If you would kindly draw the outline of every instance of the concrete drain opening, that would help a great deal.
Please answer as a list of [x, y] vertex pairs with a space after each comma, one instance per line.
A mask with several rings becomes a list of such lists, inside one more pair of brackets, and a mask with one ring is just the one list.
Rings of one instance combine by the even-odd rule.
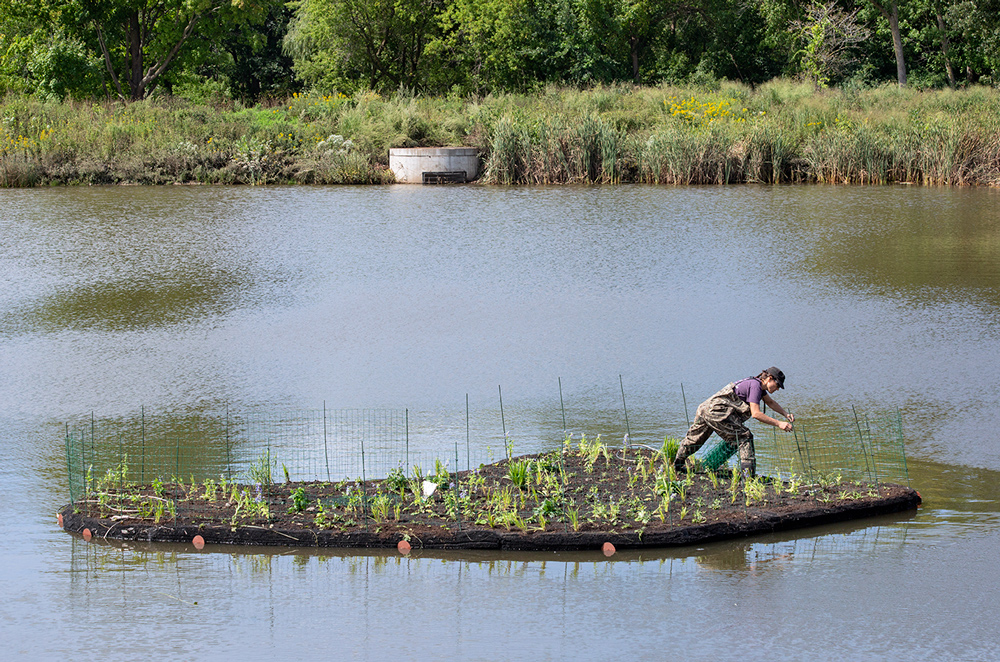
[[446, 171], [442, 172], [422, 172], [422, 184], [438, 184], [461, 183], [466, 183], [466, 175], [465, 171]]
[[397, 183], [412, 184], [435, 184], [464, 183], [475, 180], [479, 171], [479, 159], [476, 149], [471, 147], [438, 147], [434, 148], [395, 148], [389, 150], [389, 165], [395, 176]]

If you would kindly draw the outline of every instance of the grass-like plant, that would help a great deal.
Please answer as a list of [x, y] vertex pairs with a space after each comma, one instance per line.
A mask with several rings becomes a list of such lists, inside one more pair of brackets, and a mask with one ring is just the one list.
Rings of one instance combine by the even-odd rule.
[[531, 460], [514, 460], [509, 463], [507, 476], [516, 487], [520, 490], [526, 489], [528, 483], [528, 475], [531, 463]]
[[600, 434], [592, 440], [588, 440], [586, 435], [582, 435], [578, 445], [578, 449], [581, 455], [585, 460], [585, 467], [588, 472], [592, 472], [599, 457], [604, 456], [606, 463], [611, 461], [607, 446], [601, 440]]
[[247, 471], [247, 475], [250, 482], [258, 484], [265, 487], [269, 487], [273, 482], [273, 471], [277, 465], [277, 460], [271, 457], [270, 449], [266, 449], [258, 458], [257, 460], [251, 463]]
[[661, 447], [661, 454], [665, 459], [664, 461], [669, 464], [673, 464], [680, 446], [680, 442], [678, 439], [666, 436]]

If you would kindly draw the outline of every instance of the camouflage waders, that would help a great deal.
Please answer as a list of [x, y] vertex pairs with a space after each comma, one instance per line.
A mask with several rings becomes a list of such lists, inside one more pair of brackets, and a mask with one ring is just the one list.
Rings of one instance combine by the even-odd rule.
[[750, 406], [735, 395], [735, 384], [731, 383], [698, 406], [693, 424], [685, 437], [681, 442], [676, 456], [675, 465], [678, 470], [683, 469], [686, 459], [701, 448], [714, 431], [730, 446], [738, 450], [741, 469], [746, 476], [754, 476], [756, 467], [753, 434], [744, 424], [751, 416]]

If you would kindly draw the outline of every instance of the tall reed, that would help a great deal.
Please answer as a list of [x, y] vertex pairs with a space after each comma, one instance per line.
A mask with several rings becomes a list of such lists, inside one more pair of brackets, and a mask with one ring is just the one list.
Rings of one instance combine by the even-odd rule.
[[[812, 182], [863, 184], [1000, 185], [1000, 91], [982, 87], [956, 91], [922, 92], [891, 87], [818, 91], [798, 81], [774, 80], [755, 89], [726, 81], [712, 87], [640, 87], [621, 85], [583, 90], [550, 86], [531, 94], [439, 99], [402, 93], [388, 98], [365, 90], [353, 95], [306, 93], [249, 108], [234, 102], [210, 107], [166, 97], [130, 104], [69, 102], [53, 104], [14, 94], [0, 100], [0, 186], [132, 183], [157, 184], [184, 182], [251, 184], [290, 183], [380, 183], [392, 181], [387, 151], [394, 146], [475, 146], [484, 162], [482, 182], [500, 185], [643, 182], [665, 184], [710, 184]], [[330, 150], [330, 136], [340, 136], [351, 148]]]

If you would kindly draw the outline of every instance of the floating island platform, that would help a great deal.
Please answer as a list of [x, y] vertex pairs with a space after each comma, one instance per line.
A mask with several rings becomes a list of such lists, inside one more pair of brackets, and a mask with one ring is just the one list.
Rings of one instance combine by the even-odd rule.
[[451, 472], [439, 462], [435, 473], [406, 475], [399, 468], [380, 480], [325, 482], [270, 482], [265, 471], [261, 482], [214, 480], [139, 485], [126, 482], [127, 468], [87, 482], [87, 494], [58, 513], [59, 524], [67, 531], [91, 538], [214, 545], [368, 548], [396, 547], [403, 553], [413, 549], [587, 550], [682, 546], [871, 517], [914, 509], [922, 502], [917, 491], [897, 484], [845, 481], [839, 474], [744, 478], [728, 469], [712, 472], [696, 467], [676, 473], [662, 451], [645, 448], [614, 449], [593, 441], [547, 453], [509, 458], [468, 471]]

